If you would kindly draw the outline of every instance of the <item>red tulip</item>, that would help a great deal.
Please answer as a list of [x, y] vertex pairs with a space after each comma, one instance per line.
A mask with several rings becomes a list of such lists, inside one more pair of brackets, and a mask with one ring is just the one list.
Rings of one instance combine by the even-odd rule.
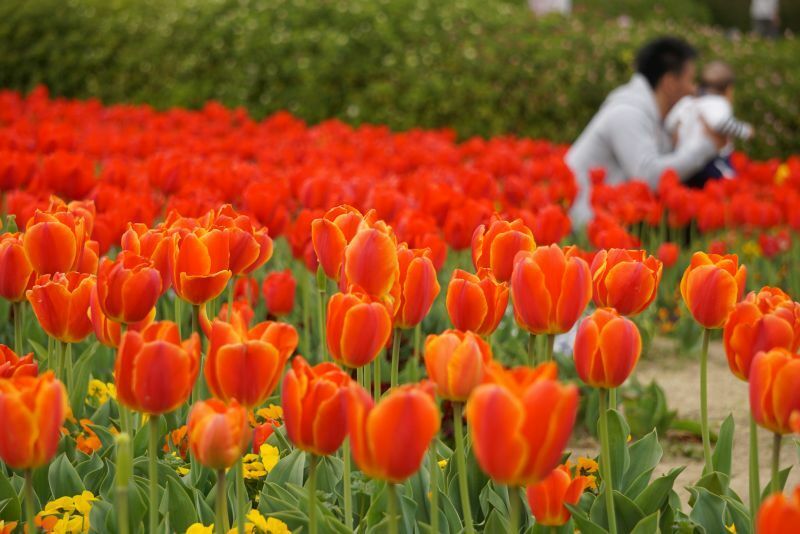
[[582, 381], [595, 388], [613, 388], [621, 386], [631, 373], [639, 360], [642, 344], [637, 325], [627, 318], [622, 316], [612, 308], [600, 308], [579, 324], [575, 340], [574, 357], [576, 370]]
[[36, 277], [32, 267], [26, 256], [22, 238], [20, 233], [7, 233], [0, 235], [0, 297], [13, 302], [24, 301], [27, 291], [31, 286]]
[[791, 420], [794, 414], [800, 414], [800, 356], [779, 348], [760, 353], [754, 358], [750, 370], [749, 381], [750, 405], [752, 416], [757, 424], [777, 434], [787, 434], [792, 433]]
[[328, 349], [334, 360], [349, 367], [361, 367], [371, 362], [386, 345], [390, 338], [392, 326], [391, 315], [385, 304], [375, 301], [366, 295], [357, 293], [336, 293], [330, 298], [327, 309], [326, 340]]
[[488, 335], [495, 331], [503, 317], [507, 306], [509, 293], [508, 284], [497, 282], [489, 269], [481, 269], [476, 276], [456, 268], [447, 289], [446, 306], [451, 322], [457, 330], [468, 330], [484, 336]]
[[572, 517], [564, 504], [576, 505], [585, 489], [591, 484], [591, 478], [584, 476], [573, 477], [568, 463], [559, 466], [540, 482], [527, 487], [526, 494], [531, 511], [536, 519], [536, 523], [545, 526], [562, 526]]
[[440, 290], [435, 268], [430, 258], [428, 249], [409, 249], [405, 244], [401, 244], [397, 251], [399, 263], [400, 300], [395, 312], [395, 325], [400, 328], [411, 328], [420, 323], [430, 310]]
[[615, 308], [621, 315], [633, 316], [642, 312], [655, 300], [662, 273], [662, 263], [652, 256], [647, 256], [646, 251], [638, 250], [612, 249], [608, 250], [599, 250], [591, 265], [594, 301], [597, 306]]
[[741, 298], [745, 287], [746, 270], [744, 266], [738, 267], [738, 259], [736, 255], [727, 255], [723, 256], [701, 252], [696, 252], [692, 257], [690, 266], [686, 269], [681, 280], [680, 288], [683, 299], [696, 321], [705, 328], [711, 329], [722, 327], [736, 304]]
[[478, 226], [473, 233], [472, 242], [472, 258], [475, 269], [486, 268], [491, 268], [496, 279], [501, 282], [506, 282], [510, 279], [516, 254], [521, 251], [532, 251], [537, 247], [531, 231], [520, 218], [510, 222], [502, 220], [496, 214], [491, 220], [488, 232], [485, 225]]
[[252, 433], [248, 422], [246, 409], [234, 400], [228, 405], [217, 399], [196, 402], [192, 407], [188, 416], [187, 427], [189, 446], [194, 457], [198, 460], [200, 464], [211, 469], [217, 470], [230, 468], [247, 451]]
[[296, 282], [290, 269], [278, 272], [271, 272], [264, 278], [262, 289], [264, 298], [268, 312], [274, 315], [279, 316], [287, 315], [292, 312], [294, 305], [296, 286]]
[[97, 291], [98, 301], [105, 315], [115, 321], [123, 323], [137, 323], [146, 319], [152, 312], [162, 291], [160, 274], [149, 259], [139, 256], [127, 251], [122, 251], [114, 261], [104, 258], [100, 265], [97, 280]]
[[757, 526], [757, 534], [796, 534], [798, 526], [800, 523], [800, 486], [796, 486], [789, 498], [782, 493], [776, 493], [765, 499], [758, 511]]
[[439, 335], [429, 335], [425, 343], [425, 363], [428, 375], [436, 385], [438, 394], [443, 398], [452, 401], [465, 402], [474, 388], [483, 383], [486, 366], [492, 361], [491, 347], [479, 337], [471, 332], [463, 332], [456, 330], [448, 330]]
[[73, 272], [65, 274], [45, 275], [38, 278], [31, 289], [27, 293], [27, 297], [42, 328], [48, 335], [62, 342], [75, 343], [82, 340], [92, 332], [93, 327], [88, 315], [91, 294], [95, 286], [95, 276]]
[[0, 344], [0, 379], [7, 379], [24, 376], [36, 377], [38, 374], [38, 363], [34, 361], [33, 352], [29, 353], [21, 357], [16, 354], [12, 349], [5, 345]]

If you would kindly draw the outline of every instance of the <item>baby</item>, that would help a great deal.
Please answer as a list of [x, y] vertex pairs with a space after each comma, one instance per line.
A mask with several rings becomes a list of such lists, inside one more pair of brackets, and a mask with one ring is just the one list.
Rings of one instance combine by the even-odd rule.
[[[735, 118], [732, 106], [735, 78], [732, 68], [727, 63], [720, 61], [712, 61], [704, 66], [701, 76], [699, 96], [688, 96], [679, 101], [669, 113], [665, 121], [666, 128], [673, 136], [677, 147], [698, 136], [707, 136], [707, 129], [731, 138], [749, 139], [753, 134], [752, 126]], [[730, 156], [733, 150], [733, 145], [730, 141], [713, 160], [709, 161], [703, 169], [684, 182], [686, 186], [700, 188], [710, 179], [729, 178], [736, 175], [730, 164]]]

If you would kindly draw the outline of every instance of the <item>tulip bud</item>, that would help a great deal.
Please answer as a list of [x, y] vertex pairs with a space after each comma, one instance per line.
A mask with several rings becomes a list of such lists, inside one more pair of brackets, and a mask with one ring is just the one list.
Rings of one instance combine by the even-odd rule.
[[484, 378], [484, 369], [492, 359], [491, 349], [488, 344], [475, 334], [456, 330], [448, 330], [440, 335], [429, 335], [425, 343], [425, 363], [428, 375], [436, 385], [438, 394], [443, 398], [452, 401], [465, 402], [474, 388], [481, 384]]
[[559, 466], [540, 482], [527, 487], [526, 493], [529, 505], [537, 523], [544, 526], [560, 526], [565, 524], [571, 517], [570, 513], [564, 504], [576, 505], [585, 489], [590, 485], [590, 477], [580, 476], [573, 478], [568, 463]]
[[296, 282], [290, 269], [279, 272], [270, 272], [264, 279], [262, 287], [264, 298], [268, 312], [276, 316], [288, 315], [292, 312], [294, 305], [296, 286]]
[[507, 307], [509, 292], [508, 283], [498, 283], [489, 269], [481, 269], [474, 275], [456, 268], [447, 289], [446, 306], [451, 321], [456, 329], [464, 331], [472, 331], [479, 335], [488, 335], [494, 332], [502, 319]]
[[230, 468], [247, 451], [251, 436], [251, 430], [248, 422], [246, 409], [234, 400], [228, 405], [216, 398], [197, 402], [193, 405], [188, 417], [187, 428], [190, 449], [194, 457], [204, 466], [214, 470], [218, 470]]
[[740, 300], [744, 290], [746, 275], [746, 270], [744, 266], [738, 267], [738, 259], [736, 255], [727, 255], [707, 254], [703, 252], [696, 252], [692, 257], [690, 266], [686, 269], [681, 280], [680, 289], [683, 299], [694, 318], [703, 328], [712, 329], [722, 327], [736, 304]]
[[95, 275], [82, 274], [74, 271], [65, 274], [45, 275], [38, 278], [31, 289], [27, 293], [27, 297], [42, 328], [48, 335], [62, 342], [75, 343], [82, 340], [92, 332], [93, 327], [88, 314], [90, 303], [91, 294], [95, 286]]
[[517, 219], [511, 222], [505, 221], [494, 215], [487, 232], [485, 225], [481, 225], [476, 228], [472, 237], [472, 258], [475, 269], [490, 268], [496, 279], [501, 282], [509, 281], [513, 269], [514, 259], [519, 251], [533, 251], [536, 246], [532, 232], [525, 224], [522, 219]]
[[374, 301], [366, 295], [355, 293], [337, 293], [332, 296], [328, 303], [326, 329], [326, 341], [330, 354], [337, 362], [352, 368], [362, 367], [376, 358], [378, 354], [388, 343], [391, 333], [392, 325], [391, 314], [383, 303]]
[[800, 355], [793, 354], [784, 349], [774, 349], [768, 352], [759, 353], [754, 359], [750, 368], [749, 385], [750, 408], [752, 416], [756, 423], [774, 433], [782, 435], [792, 433], [792, 416], [800, 410]]
[[760, 534], [785, 534], [793, 531], [793, 528], [800, 524], [800, 486], [797, 486], [789, 497], [786, 496], [782, 493], [776, 493], [764, 500], [758, 512], [757, 527], [756, 531]]
[[608, 307], [616, 309], [621, 315], [634, 316], [645, 310], [653, 301], [657, 294], [663, 268], [661, 262], [652, 256], [647, 256], [646, 252], [641, 250], [610, 249], [599, 251], [592, 262], [593, 295], [595, 304], [599, 307]]
[[0, 297], [12, 302], [18, 302], [25, 299], [26, 291], [32, 284], [36, 277], [32, 267], [25, 253], [20, 233], [11, 234], [7, 233], [0, 235]]
[[406, 244], [401, 244], [397, 251], [400, 270], [400, 301], [395, 312], [395, 323], [398, 328], [411, 328], [420, 323], [429, 312], [440, 290], [435, 267], [429, 256], [429, 249], [409, 249]]
[[598, 388], [615, 388], [623, 384], [636, 366], [641, 353], [641, 338], [637, 327], [633, 321], [622, 316], [611, 308], [600, 308], [580, 323], [576, 336], [574, 350], [574, 360], [577, 373], [586, 384]]

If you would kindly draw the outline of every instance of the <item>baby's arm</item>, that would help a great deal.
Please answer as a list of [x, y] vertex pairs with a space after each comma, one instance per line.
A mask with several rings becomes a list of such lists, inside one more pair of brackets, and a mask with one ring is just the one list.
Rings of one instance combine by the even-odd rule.
[[751, 138], [753, 134], [753, 127], [748, 123], [737, 119], [733, 116], [731, 116], [716, 129], [717, 132], [731, 137], [735, 137], [740, 139], [747, 140]]

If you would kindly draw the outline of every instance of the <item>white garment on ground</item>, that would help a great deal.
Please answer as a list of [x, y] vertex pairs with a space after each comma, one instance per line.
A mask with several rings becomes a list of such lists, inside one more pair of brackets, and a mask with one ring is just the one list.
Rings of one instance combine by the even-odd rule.
[[571, 12], [571, 0], [528, 0], [529, 8], [538, 16], [543, 16], [552, 13], [558, 13], [566, 15]]
[[589, 174], [592, 169], [603, 168], [606, 173], [606, 184], [615, 185], [634, 179], [646, 182], [652, 189], [656, 189], [665, 170], [672, 169], [683, 179], [688, 179], [717, 154], [717, 150], [711, 139], [706, 136], [675, 149], [670, 136], [664, 125], [652, 88], [644, 76], [636, 73], [628, 83], [612, 91], [596, 114], [567, 153], [565, 160], [575, 176], [580, 191], [570, 212], [573, 228], [582, 228], [593, 216], [590, 200], [591, 196]]
[[773, 20], [778, 12], [779, 0], [751, 0], [750, 12], [752, 19], [759, 20]]
[[[704, 120], [710, 129], [727, 136], [748, 139], [752, 136], [753, 131], [752, 126], [747, 123], [739, 121], [734, 117], [732, 105], [728, 99], [720, 95], [708, 94], [697, 97], [687, 96], [680, 100], [672, 109], [665, 120], [665, 125], [670, 134], [677, 135], [677, 147], [681, 147], [684, 143], [696, 144], [699, 138], [707, 136]], [[729, 143], [718, 153], [723, 156], [729, 155], [733, 149], [733, 143]]]

